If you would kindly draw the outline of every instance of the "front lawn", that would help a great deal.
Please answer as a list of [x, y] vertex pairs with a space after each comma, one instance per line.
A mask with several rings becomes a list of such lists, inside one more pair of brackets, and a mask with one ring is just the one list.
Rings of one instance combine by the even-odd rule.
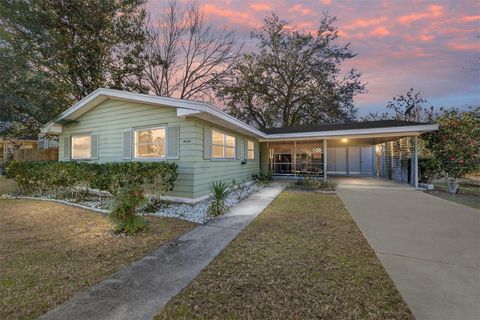
[[467, 206], [477, 209], [480, 209], [480, 181], [472, 179], [462, 179], [460, 182], [460, 186], [457, 194], [453, 195], [447, 192], [448, 188], [446, 183], [434, 183], [434, 190], [426, 191], [428, 193], [435, 196], [451, 201]]
[[413, 319], [413, 315], [403, 300], [387, 273], [339, 198], [335, 195], [291, 191], [283, 193], [232, 242], [229, 246], [178, 295], [169, 302], [156, 319], [335, 319]]
[[85, 210], [51, 202], [30, 200], [0, 200], [0, 314], [2, 319], [34, 319], [71, 297], [157, 248], [184, 233], [196, 225], [188, 222], [171, 218], [160, 218], [148, 217], [150, 231], [134, 237], [115, 236], [111, 234], [112, 225], [106, 216]]

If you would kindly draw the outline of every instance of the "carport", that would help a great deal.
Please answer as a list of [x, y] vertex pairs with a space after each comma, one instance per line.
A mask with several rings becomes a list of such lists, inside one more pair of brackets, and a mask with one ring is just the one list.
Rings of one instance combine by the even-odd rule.
[[438, 126], [430, 124], [392, 120], [383, 121], [357, 122], [337, 124], [325, 124], [308, 127], [284, 128], [273, 128], [264, 130], [268, 137], [261, 140], [261, 166], [263, 172], [270, 172], [277, 177], [298, 177], [309, 176], [320, 177], [326, 180], [329, 175], [360, 176], [376, 176], [410, 184], [418, 187], [418, 136], [425, 132], [437, 130]]

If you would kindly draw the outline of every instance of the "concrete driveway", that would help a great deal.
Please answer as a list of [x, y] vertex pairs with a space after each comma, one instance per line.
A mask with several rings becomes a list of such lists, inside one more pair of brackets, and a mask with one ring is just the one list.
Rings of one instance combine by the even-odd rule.
[[462, 206], [415, 190], [407, 186], [383, 181], [377, 184], [371, 179], [366, 179], [361, 183], [351, 182], [347, 179], [339, 182], [338, 193], [346, 205], [369, 242], [374, 249], [402, 295], [418, 320], [426, 319], [471, 320], [480, 320], [480, 211]]

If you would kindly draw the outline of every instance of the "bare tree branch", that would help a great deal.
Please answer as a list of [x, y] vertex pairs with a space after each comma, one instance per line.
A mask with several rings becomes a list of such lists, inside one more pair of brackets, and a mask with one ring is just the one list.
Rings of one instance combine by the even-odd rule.
[[217, 83], [222, 81], [230, 70], [241, 49], [235, 49], [233, 32], [226, 30], [217, 31], [207, 24], [199, 5], [195, 1], [186, 8], [180, 8], [176, 1], [171, 1], [156, 24], [151, 26], [152, 36], [146, 49], [149, 62], [145, 74], [146, 85], [157, 95], [196, 100], [213, 100], [215, 96], [213, 92], [213, 86]]

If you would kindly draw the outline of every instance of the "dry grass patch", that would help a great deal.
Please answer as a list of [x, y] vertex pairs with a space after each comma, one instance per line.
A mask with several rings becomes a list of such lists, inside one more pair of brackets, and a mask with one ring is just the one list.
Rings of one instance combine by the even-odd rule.
[[452, 195], [447, 192], [447, 187], [446, 183], [435, 183], [435, 190], [425, 191], [425, 192], [438, 197], [470, 207], [476, 209], [480, 210], [480, 183], [478, 180], [470, 179], [462, 179], [460, 182], [460, 186], [457, 194]]
[[168, 218], [148, 218], [150, 231], [134, 237], [111, 236], [112, 225], [106, 216], [85, 210], [51, 202], [30, 200], [0, 200], [0, 312], [2, 319], [31, 319], [36, 318], [69, 298], [150, 252], [159, 246], [181, 235], [196, 225], [185, 221]]
[[341, 201], [337, 196], [302, 192], [284, 192], [225, 249], [199, 276], [166, 306], [156, 319], [352, 319], [413, 319], [413, 316], [378, 259]]

